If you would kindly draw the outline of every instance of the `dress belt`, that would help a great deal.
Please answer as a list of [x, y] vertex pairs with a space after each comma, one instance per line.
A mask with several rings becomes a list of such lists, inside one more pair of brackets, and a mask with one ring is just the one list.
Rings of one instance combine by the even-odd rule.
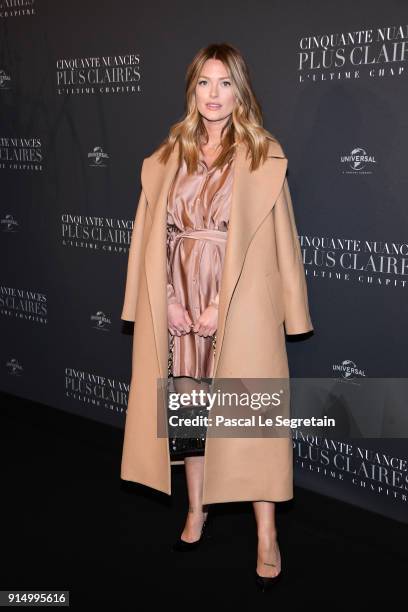
[[187, 230], [175, 234], [172, 240], [177, 240], [181, 238], [205, 239], [224, 242], [227, 238], [227, 232], [222, 230], [206, 228], [201, 229]]

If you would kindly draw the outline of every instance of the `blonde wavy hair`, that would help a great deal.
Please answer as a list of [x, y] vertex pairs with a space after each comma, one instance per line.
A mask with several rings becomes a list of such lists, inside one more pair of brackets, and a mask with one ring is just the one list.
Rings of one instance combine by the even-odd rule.
[[254, 170], [267, 159], [269, 140], [278, 142], [276, 138], [264, 128], [261, 108], [254, 94], [247, 65], [241, 53], [232, 45], [224, 43], [210, 45], [199, 50], [188, 67], [186, 72], [185, 101], [185, 112], [181, 120], [171, 126], [168, 136], [158, 147], [159, 157], [160, 162], [166, 163], [177, 142], [180, 142], [179, 163], [185, 158], [188, 174], [197, 170], [200, 143], [206, 144], [208, 140], [208, 134], [196, 104], [195, 91], [198, 79], [204, 64], [209, 59], [217, 59], [222, 61], [228, 71], [231, 82], [237, 101], [231, 114], [221, 133], [221, 150], [213, 165], [220, 168], [231, 158], [238, 143], [242, 142], [247, 145], [247, 158], [250, 153], [251, 161], [250, 171]]

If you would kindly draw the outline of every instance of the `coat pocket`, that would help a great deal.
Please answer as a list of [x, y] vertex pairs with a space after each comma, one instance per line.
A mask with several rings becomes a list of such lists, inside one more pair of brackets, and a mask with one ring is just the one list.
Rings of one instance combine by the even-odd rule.
[[264, 276], [272, 308], [273, 313], [278, 326], [284, 322], [284, 310], [281, 295], [277, 295], [277, 288], [276, 277], [272, 272]]

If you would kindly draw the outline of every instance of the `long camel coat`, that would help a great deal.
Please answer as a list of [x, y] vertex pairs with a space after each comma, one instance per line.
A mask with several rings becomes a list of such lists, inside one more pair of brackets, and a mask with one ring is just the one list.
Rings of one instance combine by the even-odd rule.
[[[220, 290], [217, 335], [213, 376], [217, 378], [289, 378], [285, 334], [300, 334], [313, 329], [309, 311], [306, 281], [292, 203], [286, 175], [288, 160], [278, 142], [270, 140], [268, 159], [256, 170], [251, 173], [244, 143], [237, 146], [229, 225]], [[121, 479], [140, 483], [171, 496], [171, 467], [184, 461], [170, 461], [168, 438], [157, 434], [159, 414], [166, 400], [158, 380], [167, 380], [168, 364], [167, 273], [166, 228], [167, 218], [167, 195], [178, 165], [178, 143], [166, 164], [159, 163], [157, 151], [143, 160], [141, 175], [141, 189], [130, 246], [123, 308], [121, 319], [134, 322], [131, 382], [126, 416], [121, 471]], [[293, 450], [291, 437], [220, 438], [207, 436], [204, 463], [203, 504], [237, 501], [283, 501], [293, 498]]]

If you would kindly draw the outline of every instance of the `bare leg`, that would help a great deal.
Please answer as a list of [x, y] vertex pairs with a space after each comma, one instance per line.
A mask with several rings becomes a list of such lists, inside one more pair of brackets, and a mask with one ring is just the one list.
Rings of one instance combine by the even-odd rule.
[[277, 541], [277, 531], [275, 521], [275, 503], [267, 501], [258, 501], [253, 503], [254, 511], [257, 524], [258, 546], [257, 566], [256, 570], [259, 575], [265, 577], [273, 577], [280, 573], [281, 569], [281, 560], [279, 548]]
[[[184, 459], [188, 492], [189, 506], [186, 522], [183, 531], [181, 535], [181, 539], [188, 542], [194, 542], [200, 538], [202, 527], [209, 511], [202, 506], [203, 479], [204, 469], [204, 456], [191, 456]], [[208, 383], [187, 377], [174, 377], [174, 384], [177, 393], [186, 393], [190, 392], [194, 389], [198, 390], [203, 389], [206, 393], [208, 390]]]
[[204, 521], [207, 517], [208, 511], [204, 511], [202, 504], [202, 492], [203, 478], [204, 456], [198, 456], [196, 457], [188, 457], [184, 458], [188, 490], [189, 506], [186, 523], [183, 531], [181, 535], [182, 539], [188, 542], [192, 542], [199, 539]]

